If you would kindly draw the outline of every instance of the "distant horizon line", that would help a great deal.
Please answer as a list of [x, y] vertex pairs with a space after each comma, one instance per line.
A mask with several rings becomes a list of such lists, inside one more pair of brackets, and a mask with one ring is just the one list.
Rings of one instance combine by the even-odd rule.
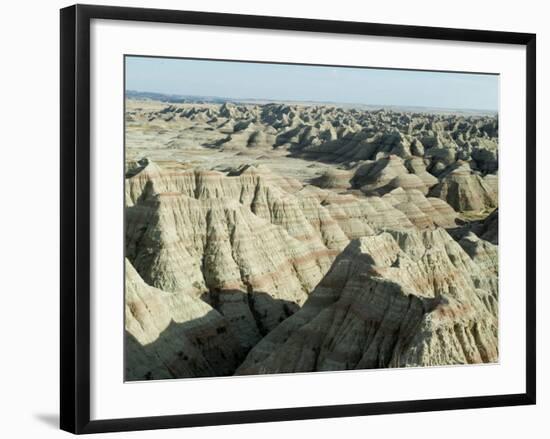
[[[305, 99], [292, 99], [256, 98], [249, 97], [241, 98], [225, 96], [174, 93], [161, 92], [146, 90], [125, 89], [125, 98], [128, 93], [146, 94], [157, 95], [167, 98], [183, 99], [190, 98], [202, 98], [227, 102], [236, 102], [249, 103], [257, 101], [261, 101], [273, 103], [284, 103], [288, 102], [293, 103], [328, 104], [336, 105], [357, 106], [385, 108], [412, 108], [455, 111], [495, 113], [498, 115], [499, 109], [455, 107], [437, 107], [421, 105], [399, 104], [378, 104], [337, 101], [328, 101]], [[168, 99], [166, 102], [170, 102]]]

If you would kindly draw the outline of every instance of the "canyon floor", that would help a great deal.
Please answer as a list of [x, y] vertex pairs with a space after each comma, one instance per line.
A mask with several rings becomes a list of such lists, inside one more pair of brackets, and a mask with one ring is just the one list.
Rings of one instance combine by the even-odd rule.
[[324, 105], [270, 103], [258, 104], [169, 103], [150, 100], [126, 99], [125, 257], [125, 378], [130, 381], [140, 380], [398, 367], [420, 367], [498, 362], [498, 119], [496, 115], [422, 111], [372, 110]]

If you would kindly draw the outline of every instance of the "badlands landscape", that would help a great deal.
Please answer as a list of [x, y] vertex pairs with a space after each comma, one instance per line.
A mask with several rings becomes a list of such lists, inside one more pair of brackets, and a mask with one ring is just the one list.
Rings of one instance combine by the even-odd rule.
[[328, 104], [255, 102], [251, 103], [166, 102], [140, 98], [126, 99], [125, 251], [126, 257], [125, 324], [125, 375], [127, 381], [160, 379], [489, 363], [498, 361], [498, 119], [495, 114], [348, 107]]

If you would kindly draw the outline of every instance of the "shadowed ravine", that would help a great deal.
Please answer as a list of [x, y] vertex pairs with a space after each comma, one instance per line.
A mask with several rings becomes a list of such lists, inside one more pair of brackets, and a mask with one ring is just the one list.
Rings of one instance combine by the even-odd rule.
[[[441, 229], [423, 232], [393, 232], [352, 241], [334, 263], [301, 309], [294, 303], [275, 299], [263, 292], [215, 289], [201, 296], [213, 308], [201, 317], [181, 323], [170, 322], [153, 343], [142, 345], [127, 332], [126, 376], [128, 380], [215, 376], [238, 374], [279, 373], [439, 364], [442, 358], [446, 364], [457, 364], [495, 361], [498, 357], [496, 333], [497, 329], [496, 286], [474, 262], [495, 247], [478, 239], [465, 242], [465, 249]], [[428, 262], [435, 267], [427, 280], [418, 275], [429, 268]], [[267, 315], [279, 315], [277, 323], [265, 325]], [[483, 255], [477, 254], [481, 244], [485, 249]]]
[[128, 100], [127, 105], [125, 208], [126, 283], [125, 288], [126, 380], [138, 380], [401, 367], [418, 367], [498, 362], [498, 119], [495, 115], [437, 114], [298, 105], [169, 104]]
[[187, 377], [231, 376], [245, 358], [250, 349], [260, 341], [269, 331], [259, 315], [280, 313], [280, 322], [298, 309], [296, 304], [281, 300], [277, 300], [262, 292], [231, 290], [217, 290], [205, 294], [201, 297], [214, 308], [204, 316], [181, 323], [177, 323], [172, 320], [153, 343], [142, 345], [133, 335], [126, 331], [126, 379], [130, 381]]

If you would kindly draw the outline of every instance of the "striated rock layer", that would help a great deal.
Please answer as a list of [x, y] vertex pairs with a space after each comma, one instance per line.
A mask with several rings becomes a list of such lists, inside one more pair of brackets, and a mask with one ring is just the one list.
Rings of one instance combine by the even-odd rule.
[[177, 103], [129, 102], [126, 115], [126, 143], [127, 147], [125, 208], [126, 254], [126, 379], [132, 380], [291, 372], [479, 363], [498, 361], [498, 116], [343, 108], [324, 105]]
[[328, 273], [312, 293], [302, 309], [286, 320], [254, 347], [238, 370], [236, 374], [252, 374], [320, 371], [389, 367], [447, 365], [498, 361], [498, 300], [496, 267], [489, 262], [488, 254], [496, 250], [488, 241], [481, 246], [470, 243], [464, 249], [441, 228], [424, 231], [390, 231], [352, 241], [336, 260]]
[[458, 162], [442, 175], [440, 181], [431, 191], [431, 195], [445, 200], [459, 212], [482, 212], [493, 209], [498, 206], [498, 186], [493, 176], [488, 176], [484, 178], [477, 173], [472, 172], [468, 164]]
[[149, 286], [144, 282], [127, 259], [125, 268], [126, 276], [125, 317], [126, 338], [125, 357], [125, 379], [136, 380], [223, 375], [231, 374], [244, 356], [245, 352], [224, 317], [210, 306], [201, 300], [186, 294], [170, 294]]

